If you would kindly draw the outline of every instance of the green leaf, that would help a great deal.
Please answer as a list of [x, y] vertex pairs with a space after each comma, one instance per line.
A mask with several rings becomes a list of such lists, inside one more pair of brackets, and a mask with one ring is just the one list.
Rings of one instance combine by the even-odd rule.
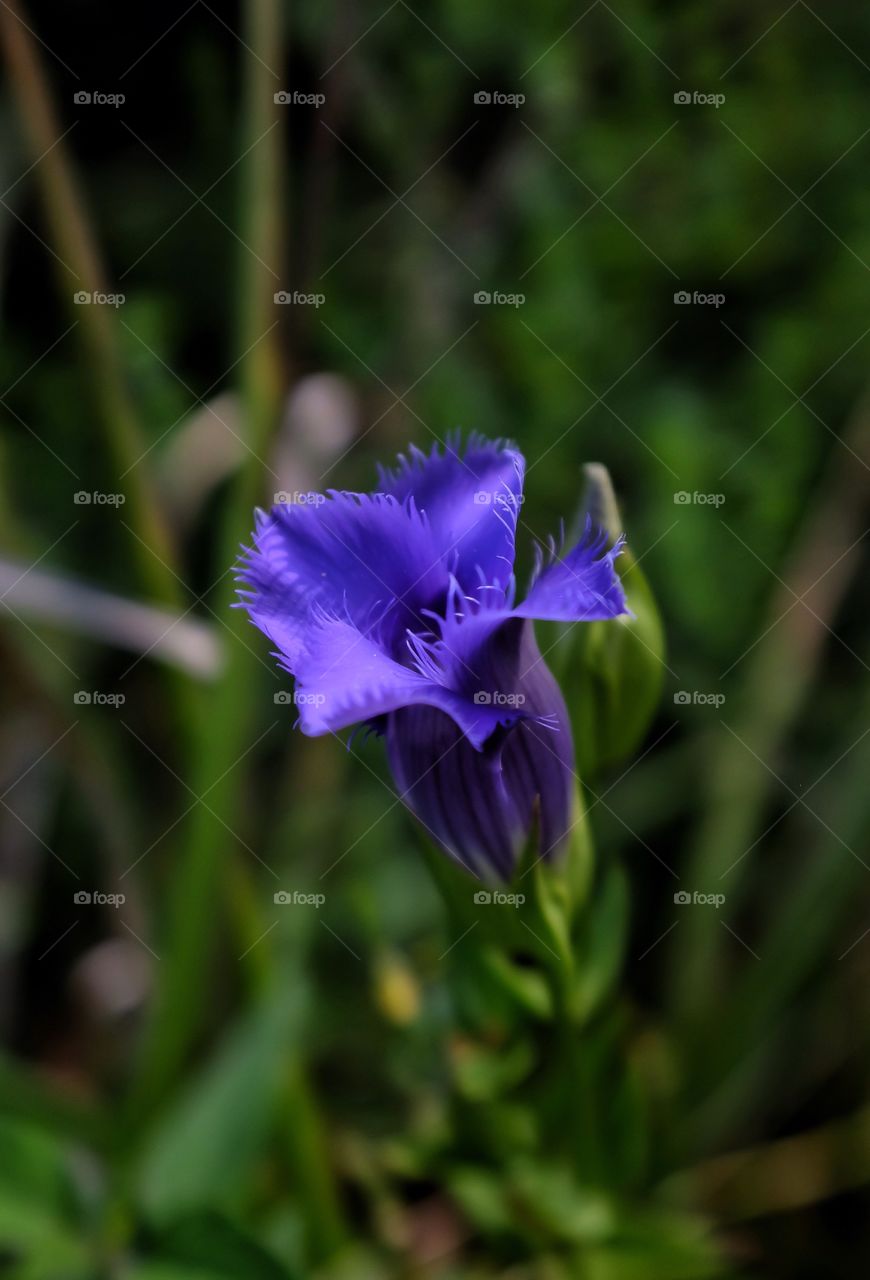
[[215, 1212], [204, 1212], [177, 1221], [168, 1232], [161, 1236], [158, 1247], [159, 1259], [142, 1264], [147, 1273], [150, 1268], [178, 1269], [178, 1274], [200, 1274], [237, 1280], [243, 1276], [248, 1280], [291, 1280], [291, 1273], [268, 1252], [257, 1240], [225, 1217]]
[[459, 1088], [464, 1097], [476, 1102], [487, 1102], [510, 1090], [519, 1083], [531, 1072], [536, 1060], [532, 1046], [527, 1040], [517, 1038], [504, 1047], [493, 1048], [473, 1042], [463, 1042], [454, 1049], [453, 1058], [454, 1073]]
[[184, 1212], [202, 1208], [229, 1208], [239, 1203], [249, 1187], [253, 1168], [265, 1152], [280, 1103], [284, 1079], [293, 1063], [304, 1003], [299, 989], [267, 1000], [237, 1024], [215, 1056], [167, 1114], [146, 1149], [139, 1172], [138, 1187], [142, 1206], [153, 1221], [164, 1223]]
[[94, 1248], [88, 1242], [86, 1233], [87, 1213], [81, 1189], [75, 1185], [69, 1147], [44, 1129], [24, 1123], [4, 1120], [0, 1122], [0, 1265], [8, 1262], [9, 1270], [0, 1271], [16, 1280], [57, 1280], [92, 1274]]
[[572, 1011], [575, 1018], [582, 1023], [592, 1015], [615, 986], [619, 976], [626, 946], [629, 920], [629, 894], [628, 881], [623, 868], [612, 863], [602, 874], [576, 932], [575, 945], [576, 967], [571, 997]]
[[574, 1242], [597, 1242], [612, 1235], [616, 1220], [613, 1205], [607, 1196], [595, 1190], [579, 1187], [570, 1169], [530, 1161], [517, 1165], [509, 1179], [512, 1198], [521, 1206], [523, 1218], [532, 1219], [547, 1239], [558, 1239]]
[[157, 1259], [141, 1261], [133, 1264], [125, 1273], [125, 1280], [225, 1280], [226, 1272], [222, 1272], [206, 1267], [192, 1266], [187, 1263], [170, 1260]]
[[614, 1239], [601, 1246], [577, 1255], [585, 1280], [669, 1280], [710, 1280], [733, 1273], [718, 1249], [706, 1224], [691, 1217], [656, 1211], [640, 1211], [636, 1209], [624, 1213], [620, 1229]]
[[90, 1277], [94, 1274], [93, 1252], [82, 1235], [63, 1221], [47, 1207], [28, 1199], [27, 1194], [13, 1195], [4, 1188], [0, 1193], [0, 1271], [9, 1280], [68, 1280]]
[[0, 1188], [16, 1198], [21, 1197], [40, 1204], [59, 1214], [69, 1214], [77, 1199], [71, 1176], [68, 1148], [46, 1130], [28, 1124], [0, 1119]]
[[469, 1219], [480, 1229], [493, 1233], [509, 1232], [514, 1224], [504, 1185], [500, 1177], [474, 1166], [459, 1167], [448, 1173], [446, 1180], [447, 1187]]

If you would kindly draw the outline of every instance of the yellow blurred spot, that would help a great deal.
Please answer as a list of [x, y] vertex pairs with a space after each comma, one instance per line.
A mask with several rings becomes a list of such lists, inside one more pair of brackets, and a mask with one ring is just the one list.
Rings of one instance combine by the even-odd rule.
[[388, 1021], [398, 1025], [409, 1025], [419, 1016], [421, 1001], [420, 987], [415, 976], [403, 959], [395, 954], [389, 953], [381, 956], [377, 963], [374, 976], [374, 997], [376, 1006]]

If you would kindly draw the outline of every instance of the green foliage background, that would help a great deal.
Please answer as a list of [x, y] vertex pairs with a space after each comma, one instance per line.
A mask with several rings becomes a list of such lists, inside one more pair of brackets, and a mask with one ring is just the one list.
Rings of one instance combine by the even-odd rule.
[[[868, 646], [866, 529], [870, 432], [866, 406], [870, 205], [866, 180], [870, 20], [850, 3], [561, 3], [315, 4], [59, 5], [3, 8], [7, 76], [2, 101], [2, 531], [4, 563], [0, 1012], [5, 1038], [0, 1105], [0, 1263], [12, 1277], [511, 1277], [852, 1277], [866, 1247], [867, 1115]], [[496, 1014], [477, 1036], [457, 1032], [447, 975], [462, 957], [409, 821], [392, 792], [380, 745], [300, 738], [261, 639], [231, 610], [230, 566], [257, 504], [282, 487], [370, 488], [375, 466], [412, 441], [425, 449], [455, 427], [515, 438], [530, 462], [520, 556], [575, 517], [585, 461], [610, 469], [630, 544], [659, 604], [667, 637], [662, 705], [637, 759], [583, 774], [602, 876], [575, 1103], [602, 1147], [569, 1170], [537, 1146], [521, 1101], [533, 1060]], [[203, 679], [112, 641], [84, 585], [201, 620], [223, 652], [222, 674]], [[325, 372], [327, 425], [353, 403], [348, 435], [302, 431], [292, 389]], [[74, 580], [81, 635], [58, 618], [58, 573]], [[79, 288], [124, 293], [119, 309], [76, 306]], [[76, 890], [125, 893], [124, 910], [74, 903]], [[274, 306], [276, 289], [325, 294], [323, 306]], [[280, 890], [325, 894], [319, 909], [275, 905]], [[123, 507], [75, 504], [77, 489], [125, 494]], [[278, 89], [326, 94], [323, 106], [273, 104]], [[123, 707], [76, 704], [79, 689], [125, 694]], [[519, 307], [475, 305], [479, 289], [525, 296]], [[122, 107], [75, 102], [80, 91], [125, 94]], [[679, 905], [676, 893], [725, 894], [723, 906]], [[476, 103], [479, 91], [525, 95], [522, 106]], [[720, 306], [674, 303], [681, 291], [725, 295]], [[674, 101], [679, 92], [725, 95], [721, 103]]]

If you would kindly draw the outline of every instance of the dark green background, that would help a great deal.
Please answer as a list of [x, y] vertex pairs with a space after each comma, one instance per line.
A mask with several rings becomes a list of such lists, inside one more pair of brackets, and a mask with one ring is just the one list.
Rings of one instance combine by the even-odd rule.
[[[608, 466], [630, 544], [657, 595], [668, 639], [662, 706], [639, 763], [590, 780], [591, 822], [601, 854], [628, 869], [633, 908], [623, 987], [624, 1051], [635, 1059], [653, 1120], [632, 1194], [640, 1216], [676, 1170], [693, 1170], [666, 1196], [707, 1216], [734, 1275], [851, 1278], [866, 1247], [867, 1095], [868, 648], [866, 527], [870, 431], [865, 399], [868, 344], [870, 21], [850, 3], [493, 3], [278, 5], [279, 37], [256, 27], [270, 6], [44, 4], [24, 14], [43, 66], [109, 289], [127, 298], [92, 342], [72, 297], [80, 267], [57, 237], [77, 207], [46, 176], [16, 41], [2, 99], [2, 457], [2, 554], [34, 583], [46, 571], [203, 619], [226, 653], [225, 676], [203, 683], [100, 642], [30, 617], [10, 593], [2, 630], [0, 1013], [7, 1045], [0, 1134], [0, 1240], [25, 1277], [200, 1275], [163, 1236], [183, 1210], [218, 1209], [240, 1234], [221, 1250], [229, 1274], [309, 1274], [336, 1230], [316, 1169], [337, 1167], [352, 1245], [325, 1276], [551, 1276], [542, 1247], [517, 1254], [478, 1222], [455, 1238], [449, 1166], [424, 1154], [446, 1089], [445, 918], [375, 741], [352, 746], [294, 735], [262, 637], [229, 612], [228, 567], [259, 503], [279, 487], [371, 488], [376, 464], [412, 442], [426, 449], [455, 427], [516, 439], [530, 464], [519, 558], [575, 514], [585, 460]], [[170, 529], [171, 561], [134, 508], [74, 504], [76, 489], [128, 493], [113, 368], [129, 394], [142, 463]], [[303, 377], [327, 372], [342, 378], [360, 439], [302, 438], [283, 400]], [[760, 1173], [722, 1189], [709, 1162], [723, 1153], [814, 1134]], [[129, 865], [124, 913], [73, 903], [76, 887], [115, 892]], [[320, 911], [274, 907], [278, 886], [326, 894]], [[652, 1258], [637, 1271], [612, 1263], [576, 1275], [666, 1278]], [[445, 1258], [424, 1268], [407, 1232], [432, 1232]], [[325, 294], [322, 307], [274, 307], [278, 288]], [[125, 693], [123, 708], [75, 705], [79, 688]], [[271, 106], [273, 91], [325, 93], [324, 106]], [[198, 413], [200, 435], [182, 468], [170, 452]], [[474, 305], [478, 289], [525, 295], [518, 308]], [[674, 904], [676, 891], [726, 894], [722, 908]], [[123, 107], [74, 103], [80, 89], [125, 94]], [[479, 90], [526, 95], [521, 107], [475, 103]], [[674, 304], [679, 290], [725, 295], [721, 306]], [[323, 1122], [299, 1133], [311, 1079]], [[722, 104], [674, 102], [679, 91], [725, 95]], [[230, 463], [210, 487], [206, 469], [228, 444]], [[679, 492], [721, 496], [719, 504], [674, 501]], [[680, 690], [725, 701], [674, 703]], [[413, 1133], [418, 1166], [396, 1148]], [[388, 1002], [399, 983], [411, 1020]]]

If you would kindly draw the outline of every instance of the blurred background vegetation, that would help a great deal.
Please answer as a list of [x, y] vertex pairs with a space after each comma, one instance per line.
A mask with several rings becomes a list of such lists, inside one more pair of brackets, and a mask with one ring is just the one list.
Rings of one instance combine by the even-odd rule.
[[[870, 749], [866, 531], [870, 445], [867, 386], [870, 196], [866, 182], [870, 17], [846, 0], [566, 3], [296, 4], [275, 0], [121, 6], [9, 2], [0, 13], [5, 60], [0, 155], [3, 721], [0, 730], [0, 1269], [14, 1277], [511, 1277], [852, 1277], [868, 1247], [867, 896]], [[615, 1044], [632, 1086], [609, 1098], [604, 1159], [577, 1184], [530, 1155], [518, 1114], [499, 1113], [499, 1159], [480, 1115], [521, 1062], [495, 1031], [487, 1052], [454, 1032], [445, 975], [455, 941], [376, 743], [301, 739], [262, 640], [231, 607], [232, 565], [256, 506], [280, 490], [372, 487], [375, 465], [413, 441], [425, 449], [455, 426], [516, 439], [530, 461], [520, 558], [576, 511], [583, 462], [604, 462], [614, 479], [629, 540], [659, 600], [668, 639], [661, 709], [637, 762], [585, 780], [599, 858], [629, 875], [630, 922], [613, 926], [609, 1000], [587, 1027], [577, 1105], [607, 1095], [606, 1057]], [[323, 894], [319, 908], [275, 904], [275, 892]], [[519, 306], [475, 304], [479, 290], [524, 295]], [[720, 906], [675, 902], [675, 893], [725, 895]], [[124, 296], [118, 305], [76, 303], [78, 292]], [[524, 95], [522, 104], [475, 100], [478, 94]]]

